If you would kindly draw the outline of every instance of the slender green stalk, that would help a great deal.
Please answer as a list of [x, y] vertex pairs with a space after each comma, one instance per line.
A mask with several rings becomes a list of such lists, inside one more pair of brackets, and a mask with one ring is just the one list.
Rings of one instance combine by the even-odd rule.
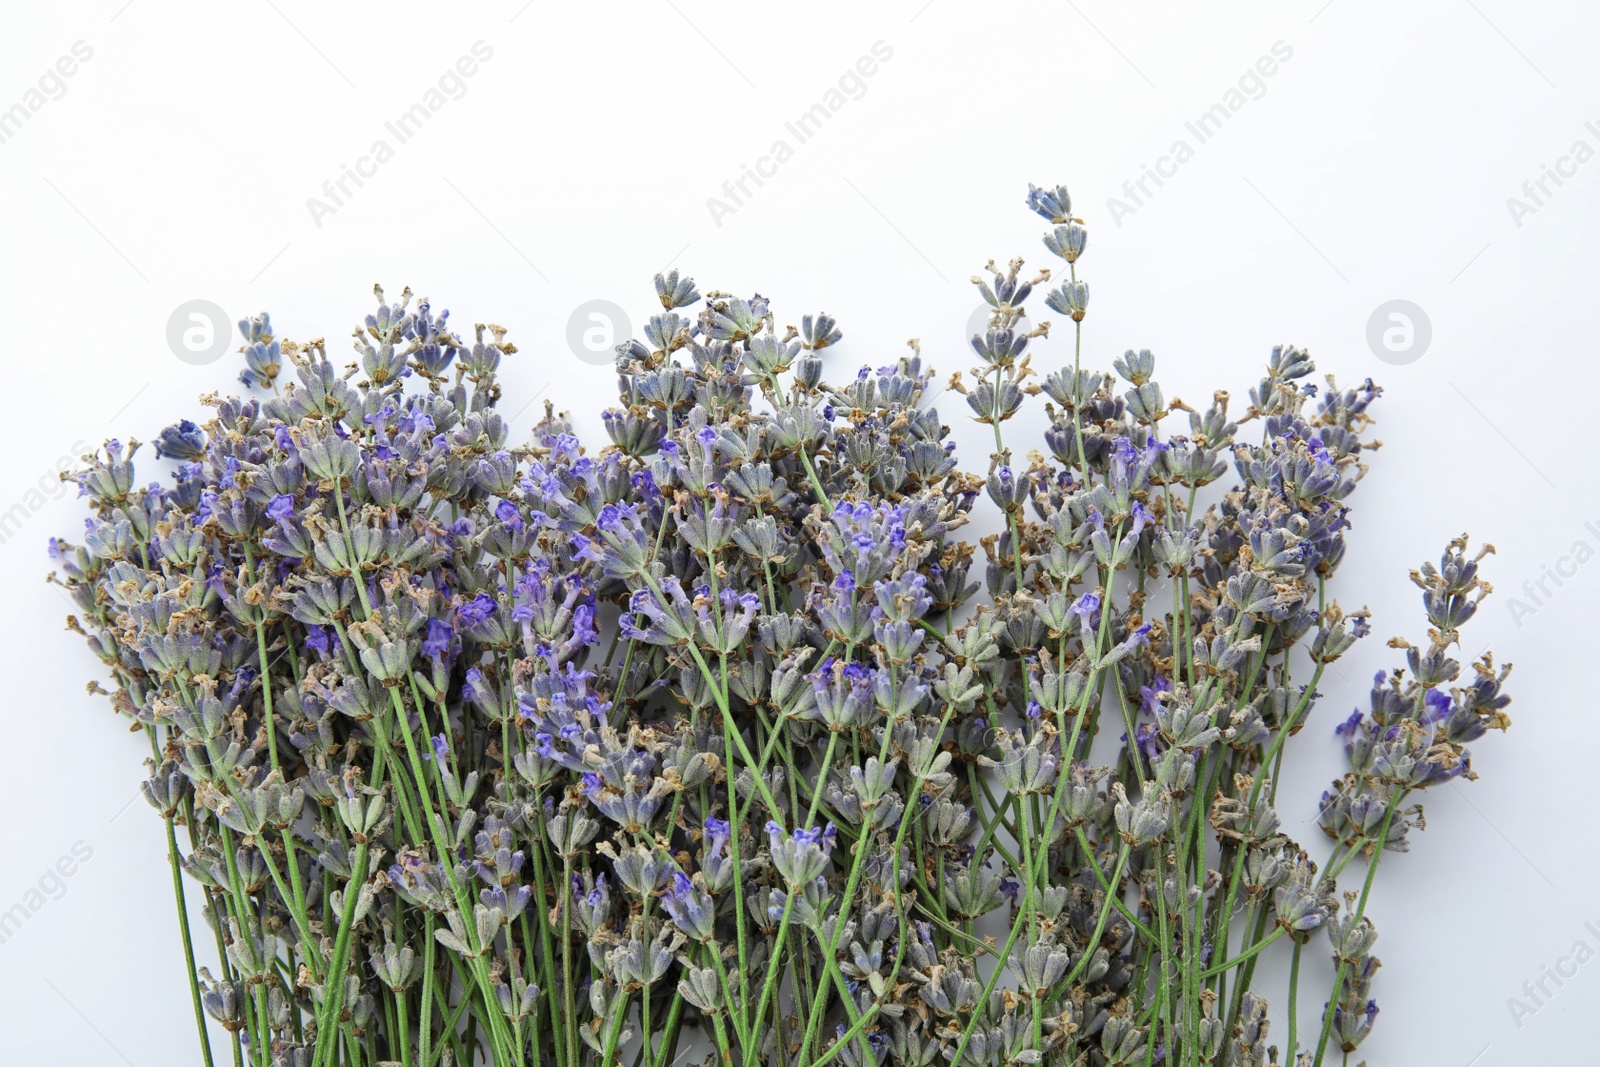
[[[772, 951], [765, 978], [752, 1020], [754, 1025], [759, 1025], [765, 1014], [784, 955], [778, 951]], [[800, 887], [791, 885], [788, 890], [776, 937], [777, 944], [782, 944], [789, 928], [795, 898], [800, 893]], [[830, 731], [824, 757], [821, 766], [821, 774], [825, 775], [831, 767], [839, 736], [838, 732]], [[813, 795], [812, 802], [804, 823], [804, 827], [811, 827], [821, 806], [822, 791], [819, 787]], [[756, 1050], [753, 1044], [746, 1048], [745, 1062], [752, 1065]]]
[[184, 952], [187, 979], [190, 989], [200, 1047], [205, 1067], [214, 1067], [207, 1023], [199, 989], [196, 963], [182, 880], [177, 841], [172, 817], [164, 818], [177, 915]]
[[1287, 1051], [1286, 1058], [1288, 1063], [1295, 1063], [1298, 1048], [1297, 1034], [1298, 1022], [1298, 989], [1302, 947], [1302, 943], [1297, 937], [1292, 950], [1287, 1010], [1288, 1022]]
[[[1364, 914], [1384, 848], [1387, 842], [1389, 828], [1410, 790], [1400, 790], [1393, 798], [1376, 834], [1372, 838], [1370, 859], [1367, 874], [1355, 908], [1350, 921], [1358, 925]], [[1348, 972], [1348, 964], [1341, 959], [1336, 969], [1335, 981], [1329, 997], [1317, 1046], [1313, 1067], [1321, 1067], [1326, 1048], [1332, 1029], [1335, 1014]]]

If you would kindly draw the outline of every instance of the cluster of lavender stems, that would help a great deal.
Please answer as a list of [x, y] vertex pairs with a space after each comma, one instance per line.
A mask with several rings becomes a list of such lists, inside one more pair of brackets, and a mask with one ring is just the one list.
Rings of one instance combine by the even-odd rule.
[[[72, 474], [92, 511], [80, 544], [51, 542], [58, 575], [82, 613], [68, 621], [105, 665], [111, 702], [149, 741], [147, 798], [162, 818], [203, 1061], [260, 1067], [511, 1065], [669, 1067], [699, 1048], [727, 1067], [1324, 1064], [1355, 1051], [1374, 1026], [1375, 926], [1366, 911], [1381, 856], [1407, 849], [1421, 790], [1471, 773], [1466, 744], [1506, 724], [1503, 669], [1485, 655], [1465, 678], [1451, 652], [1488, 588], [1463, 536], [1418, 572], [1428, 637], [1373, 683], [1369, 707], [1340, 722], [1350, 769], [1318, 802], [1332, 851], [1320, 864], [1281, 831], [1276, 812], [1286, 741], [1312, 721], [1323, 671], [1369, 631], [1366, 611], [1344, 612], [1326, 594], [1348, 546], [1350, 497], [1364, 473], [1376, 386], [1316, 386], [1306, 353], [1279, 346], [1237, 419], [1223, 391], [1202, 411], [1163, 396], [1149, 351], [1127, 352], [1107, 374], [1082, 368], [1085, 229], [1063, 188], [1029, 189], [1059, 269], [1024, 277], [1020, 259], [973, 280], [993, 314], [971, 344], [979, 365], [950, 382], [995, 441], [985, 474], [966, 473], [926, 393], [933, 374], [917, 351], [828, 383], [842, 333], [826, 313], [780, 329], [765, 299], [706, 293], [675, 272], [655, 278], [661, 311], [617, 353], [619, 403], [603, 414], [609, 445], [587, 450], [550, 404], [525, 444], [509, 440], [497, 371], [517, 351], [500, 325], [478, 325], [466, 341], [424, 300], [379, 304], [355, 332], [356, 364], [337, 368], [322, 344], [278, 339], [266, 315], [243, 321], [246, 398], [208, 396], [209, 420], [170, 425], [153, 444], [167, 481], [141, 484], [132, 446], [110, 441]], [[1039, 378], [1025, 306], [1036, 297], [1072, 324], [1072, 361]], [[1269, 950], [1290, 954], [1283, 1051], [1268, 1041], [1268, 1002], [1251, 980]], [[1003, 426], [1039, 392], [1047, 396], [1044, 450], [1014, 461]], [[980, 513], [1000, 528], [974, 545], [957, 532]], [[191, 931], [186, 903], [198, 894], [207, 927]], [[207, 1017], [231, 1037], [214, 1052]]]

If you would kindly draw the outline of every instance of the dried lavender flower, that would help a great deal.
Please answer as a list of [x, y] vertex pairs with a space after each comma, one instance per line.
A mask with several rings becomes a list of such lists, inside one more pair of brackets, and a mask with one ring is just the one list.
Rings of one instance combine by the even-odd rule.
[[[1286, 1061], [1317, 1066], [1367, 1039], [1377, 1018], [1370, 872], [1340, 906], [1338, 879], [1410, 847], [1423, 789], [1474, 777], [1468, 745], [1508, 725], [1507, 667], [1486, 654], [1463, 671], [1459, 637], [1491, 590], [1464, 535], [1410, 576], [1422, 592], [1426, 642], [1393, 641], [1401, 662], [1378, 675], [1364, 706], [1336, 725], [1350, 766], [1319, 802], [1332, 851], [1319, 862], [1283, 832], [1279, 811], [1311, 800], [1283, 771], [1287, 739], [1328, 726], [1316, 712], [1324, 672], [1371, 632], [1370, 612], [1341, 610], [1329, 588], [1352, 546], [1351, 502], [1367, 468], [1377, 385], [1317, 386], [1305, 351], [1276, 345], [1241, 414], [1220, 390], [1203, 412], [1167, 395], [1151, 350], [1130, 349], [1105, 372], [1082, 367], [1087, 229], [1064, 187], [1028, 188], [1059, 278], [1014, 260], [973, 277], [989, 319], [968, 340], [977, 365], [950, 383], [994, 440], [991, 455], [963, 465], [936, 408], [921, 348], [855, 371], [841, 363], [844, 331], [824, 312], [782, 329], [767, 297], [702, 290], [675, 270], [654, 278], [659, 310], [616, 353], [618, 396], [597, 449], [550, 403], [528, 437], [516, 440], [497, 406], [516, 347], [504, 326], [479, 322], [464, 339], [426, 299], [384, 297], [353, 332], [354, 368], [337, 368], [323, 341], [280, 338], [267, 314], [240, 321], [245, 398], [208, 397], [209, 418], [178, 417], [153, 442], [164, 482], [136, 474], [137, 443], [110, 440], [74, 473], [89, 514], [81, 545], [52, 541], [58, 577], [81, 614], [70, 622], [110, 674], [112, 704], [151, 745], [144, 794], [168, 828], [172, 866], [201, 897], [218, 949], [201, 968], [184, 925], [193, 1000], [253, 1067], [381, 1062], [603, 1065], [666, 1067], [698, 1032], [726, 1064], [810, 1066], [1268, 1062], [1267, 1001], [1252, 985], [1257, 955], [1301, 951], [1326, 928], [1336, 972], [1317, 1030], [1291, 1020]], [[1005, 440], [1007, 425], [1041, 391], [1047, 398], [1042, 450]], [[1038, 304], [1070, 322], [1072, 359], [1059, 355]], [[981, 516], [999, 532], [966, 541], [961, 530]]]

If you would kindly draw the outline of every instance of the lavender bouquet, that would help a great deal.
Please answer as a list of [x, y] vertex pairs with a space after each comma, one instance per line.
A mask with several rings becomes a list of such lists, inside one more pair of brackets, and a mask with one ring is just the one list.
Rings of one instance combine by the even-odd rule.
[[[111, 705], [148, 739], [147, 799], [163, 819], [200, 1043], [206, 1065], [450, 1064], [667, 1067], [699, 1048], [727, 1067], [1094, 1065], [1323, 1063], [1356, 1050], [1374, 1026], [1375, 927], [1367, 912], [1377, 864], [1421, 826], [1420, 791], [1471, 773], [1466, 744], [1507, 723], [1502, 669], [1486, 655], [1465, 678], [1451, 651], [1488, 588], [1464, 536], [1419, 571], [1427, 639], [1390, 642], [1403, 662], [1374, 681], [1369, 706], [1341, 721], [1350, 770], [1315, 802], [1332, 850], [1319, 861], [1281, 832], [1276, 812], [1286, 742], [1312, 721], [1323, 671], [1369, 631], [1366, 611], [1344, 612], [1326, 591], [1346, 552], [1351, 497], [1365, 470], [1376, 385], [1316, 387], [1306, 353], [1279, 346], [1237, 419], [1222, 391], [1203, 412], [1163, 396], [1149, 351], [1127, 352], [1108, 374], [1079, 365], [1089, 288], [1077, 273], [1087, 234], [1062, 187], [1028, 193], [1066, 278], [1023, 277], [1020, 260], [974, 281], [993, 314], [971, 344], [979, 365], [950, 383], [995, 440], [985, 473], [965, 472], [926, 393], [933, 374], [918, 353], [829, 382], [839, 327], [824, 313], [780, 329], [766, 299], [706, 292], [675, 272], [654, 279], [661, 311], [617, 353], [619, 404], [603, 414], [609, 445], [588, 451], [549, 403], [529, 442], [510, 441], [496, 372], [517, 350], [495, 324], [462, 339], [426, 300], [379, 301], [355, 333], [356, 365], [338, 369], [322, 343], [280, 340], [266, 315], [243, 321], [246, 398], [208, 396], [209, 420], [175, 422], [154, 443], [171, 479], [142, 486], [129, 447], [112, 440], [73, 475], [93, 510], [80, 545], [51, 545], [80, 617], [69, 620], [109, 671]], [[1039, 378], [1024, 309], [1035, 298], [1072, 323], [1073, 363]], [[1261, 958], [1288, 954], [1284, 1052], [1268, 1044], [1268, 1000], [1251, 984]], [[1046, 454], [1013, 459], [1004, 424], [1039, 392], [1047, 396]], [[980, 511], [1000, 530], [972, 544], [959, 531]], [[185, 904], [198, 894], [207, 925], [191, 931]], [[231, 1037], [213, 1052], [207, 1016]]]

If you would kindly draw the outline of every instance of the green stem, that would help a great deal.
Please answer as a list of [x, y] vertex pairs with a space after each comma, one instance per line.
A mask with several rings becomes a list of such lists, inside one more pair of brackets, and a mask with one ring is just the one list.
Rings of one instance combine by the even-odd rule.
[[[322, 1067], [333, 1062], [328, 1056], [336, 1053], [336, 1046], [339, 1018], [342, 1013], [349, 943], [360, 886], [365, 882], [369, 857], [368, 844], [360, 842], [357, 849], [352, 876], [345, 888], [340, 924], [336, 937], [333, 957], [324, 978], [324, 1006], [318, 1017], [318, 1043], [313, 1055], [313, 1067]], [[324, 1055], [324, 1041], [328, 1047]]]
[[[1354, 925], [1358, 925], [1363, 916], [1388, 836], [1389, 828], [1410, 790], [1402, 789], [1392, 800], [1378, 831], [1372, 838], [1372, 852], [1366, 877], [1350, 922]], [[1326, 1010], [1314, 1060], [1313, 1067], [1321, 1066], [1331, 1032], [1336, 1009], [1348, 971], [1348, 965], [1344, 960], [1340, 960]]]
[[213, 1067], [213, 1059], [206, 1019], [199, 990], [195, 957], [182, 880], [177, 841], [172, 817], [165, 818], [169, 856], [177, 914], [184, 951], [187, 977], [190, 988], [200, 1046], [206, 1067]]
[[1279, 925], [1270, 935], [1256, 942], [1236, 956], [1223, 962], [1212, 966], [1200, 972], [1199, 977], [1208, 978], [1228, 971], [1252, 958], [1269, 946], [1285, 933], [1285, 929]]
[[1287, 1060], [1291, 1064], [1295, 1062], [1298, 1044], [1297, 1039], [1297, 1028], [1298, 1018], [1297, 1003], [1302, 944], [1297, 938], [1292, 951], [1287, 1011], [1288, 1019]]
[[[783, 958], [783, 953], [774, 948], [771, 954], [766, 976], [751, 1022], [751, 1026], [759, 1026], [765, 1015], [768, 1001], [773, 991]], [[839, 736], [838, 732], [830, 731], [828, 742], [818, 777], [818, 787], [813, 794], [812, 802], [804, 823], [804, 827], [811, 827], [821, 806], [822, 792], [821, 785], [832, 765]], [[783, 945], [790, 924], [794, 900], [800, 892], [800, 887], [790, 884], [776, 937], [777, 945]], [[757, 1051], [753, 1044], [746, 1047], [745, 1062], [750, 1065]]]

